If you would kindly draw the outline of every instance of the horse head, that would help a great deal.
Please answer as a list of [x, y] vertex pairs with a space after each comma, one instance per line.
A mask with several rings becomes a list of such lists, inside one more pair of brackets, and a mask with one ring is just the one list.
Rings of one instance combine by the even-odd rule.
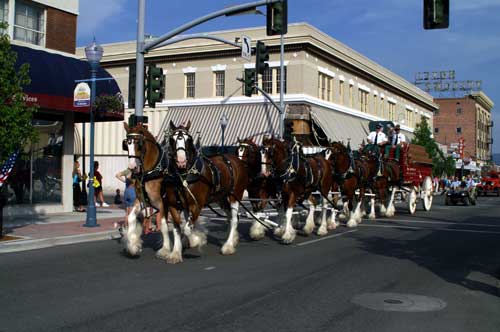
[[188, 121], [186, 125], [184, 123], [176, 127], [172, 121], [170, 121], [170, 125], [169, 146], [170, 150], [174, 152], [173, 158], [178, 169], [185, 170], [193, 163], [197, 155], [195, 145], [192, 137], [189, 131], [192, 122]]
[[255, 141], [255, 137], [251, 137], [243, 139], [238, 138], [238, 145], [237, 154], [239, 159], [245, 162], [248, 166], [253, 167], [260, 163], [260, 157], [259, 148]]
[[126, 138], [123, 140], [122, 145], [123, 150], [128, 152], [128, 168], [136, 172], [142, 169], [142, 171], [146, 172], [154, 168], [156, 162], [159, 154], [159, 151], [156, 140], [146, 127], [141, 124], [139, 124], [131, 128], [124, 122], [124, 128], [126, 132]]
[[336, 173], [345, 173], [349, 169], [350, 165], [350, 154], [348, 148], [344, 146], [341, 142], [331, 142], [329, 147], [325, 151], [325, 157], [331, 164], [333, 168]]
[[272, 137], [266, 137], [263, 139], [262, 146], [260, 150], [261, 154], [261, 174], [266, 177], [270, 176], [272, 172], [276, 171], [279, 167], [288, 157], [288, 148], [287, 143], [271, 136]]

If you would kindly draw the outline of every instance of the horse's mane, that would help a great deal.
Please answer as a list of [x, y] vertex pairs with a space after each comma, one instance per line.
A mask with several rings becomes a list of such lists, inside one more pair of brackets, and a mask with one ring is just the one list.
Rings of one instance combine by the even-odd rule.
[[334, 147], [339, 149], [341, 150], [340, 152], [348, 153], [348, 148], [341, 142], [337, 141], [330, 143], [330, 147]]

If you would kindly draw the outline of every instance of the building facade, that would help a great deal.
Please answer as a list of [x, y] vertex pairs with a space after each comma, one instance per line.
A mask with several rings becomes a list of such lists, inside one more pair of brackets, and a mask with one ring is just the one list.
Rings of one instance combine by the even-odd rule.
[[[286, 106], [285, 121], [302, 120], [311, 123], [309, 128], [293, 124], [294, 134], [305, 134], [314, 137], [349, 142], [355, 148], [367, 137], [369, 121], [391, 120], [400, 124], [407, 136], [411, 136], [416, 124], [425, 116], [432, 126], [433, 114], [437, 107], [431, 96], [404, 79], [310, 25], [306, 23], [289, 24], [288, 33], [284, 39], [285, 48], [284, 61], [284, 99]], [[258, 142], [264, 134], [279, 133], [279, 113], [258, 93], [249, 98], [244, 96], [242, 85], [237, 79], [243, 76], [244, 68], [254, 68], [254, 56], [251, 62], [241, 58], [241, 49], [212, 40], [192, 39], [156, 49], [146, 54], [146, 64], [153, 63], [163, 68], [166, 78], [165, 99], [153, 109], [146, 107], [144, 111], [149, 118], [149, 128], [160, 140], [170, 120], [177, 122], [191, 120], [193, 133], [199, 134], [203, 145], [218, 145], [221, 141], [220, 117], [225, 113], [229, 119], [229, 123], [225, 131], [225, 144], [235, 145], [238, 137], [256, 136]], [[245, 35], [251, 38], [254, 46], [257, 40], [261, 40], [268, 46], [270, 53], [269, 68], [263, 75], [259, 75], [259, 86], [279, 102], [280, 84], [280, 36], [267, 36], [265, 27], [252, 28], [206, 33], [231, 41]], [[129, 65], [135, 62], [136, 42], [124, 42], [104, 45], [105, 51], [102, 66], [113, 75], [126, 97], [128, 93]], [[100, 125], [96, 139], [99, 145], [96, 151], [100, 159], [104, 159], [116, 169], [127, 165], [119, 143], [124, 137], [123, 125], [109, 123]], [[83, 49], [77, 49], [77, 54], [83, 58]], [[126, 118], [134, 110], [127, 109]], [[111, 186], [120, 185], [114, 181]]]
[[491, 113], [494, 106], [493, 101], [483, 92], [476, 92], [460, 98], [438, 98], [434, 100], [440, 106], [439, 111], [435, 113], [434, 120], [434, 136], [437, 142], [447, 146], [449, 151], [453, 152], [458, 149], [459, 140], [464, 139], [464, 158], [469, 158], [475, 162], [479, 168], [491, 160], [491, 148], [493, 143], [492, 134], [493, 122], [491, 119]]
[[[29, 67], [30, 84], [24, 87], [26, 104], [36, 105], [38, 109], [32, 122], [40, 137], [37, 142], [23, 148], [21, 152], [23, 157], [18, 159], [7, 183], [8, 202], [3, 214], [12, 215], [69, 212], [73, 210], [72, 180], [75, 146], [81, 146], [80, 137], [75, 141], [75, 123], [88, 122], [90, 107], [75, 107], [73, 103], [73, 94], [77, 80], [88, 79], [90, 75], [90, 68], [87, 62], [78, 59], [75, 55], [78, 0], [40, 0], [36, 1], [16, 0], [0, 0], [0, 21], [8, 23], [8, 28], [1, 32], [8, 34], [11, 40], [11, 48], [17, 55], [17, 68], [26, 63]], [[97, 72], [99, 77], [109, 77], [109, 81], [98, 82], [97, 94], [119, 94], [118, 86], [108, 73], [101, 69]], [[122, 120], [124, 114], [105, 114], [97, 117], [97, 121]]]

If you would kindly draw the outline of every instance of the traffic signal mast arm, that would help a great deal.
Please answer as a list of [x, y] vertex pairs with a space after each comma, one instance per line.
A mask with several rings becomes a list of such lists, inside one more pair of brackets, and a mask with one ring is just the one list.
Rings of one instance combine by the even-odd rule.
[[[258, 85], [254, 82], [252, 86], [252, 88], [258, 90], [274, 107], [278, 110], [279, 114], [283, 114], [283, 112], [279, 106], [275, 103], [271, 96], [262, 89], [258, 87]], [[247, 82], [245, 78], [237, 78], [237, 80], [246, 84]], [[252, 69], [251, 69], [252, 71], [254, 70]]]

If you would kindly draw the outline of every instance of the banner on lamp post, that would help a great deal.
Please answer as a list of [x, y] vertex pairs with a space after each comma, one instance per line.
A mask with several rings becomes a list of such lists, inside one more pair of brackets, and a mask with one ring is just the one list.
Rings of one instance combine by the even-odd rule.
[[74, 99], [73, 103], [74, 107], [90, 107], [91, 90], [88, 84], [84, 82], [82, 82], [77, 84], [74, 90]]

